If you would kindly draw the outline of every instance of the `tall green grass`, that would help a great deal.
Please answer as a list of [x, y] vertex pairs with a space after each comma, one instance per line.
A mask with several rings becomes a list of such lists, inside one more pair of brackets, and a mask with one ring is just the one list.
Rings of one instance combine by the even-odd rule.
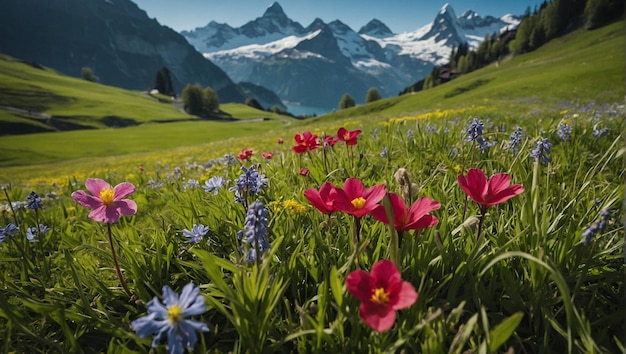
[[[146, 313], [146, 305], [166, 284], [178, 292], [189, 282], [199, 285], [209, 310], [195, 319], [206, 323], [212, 331], [201, 335], [196, 350], [203, 352], [397, 352], [501, 352], [512, 348], [517, 352], [615, 352], [623, 350], [621, 302], [624, 295], [622, 250], [624, 243], [619, 209], [623, 201], [623, 123], [617, 106], [582, 107], [572, 103], [560, 119], [540, 119], [541, 113], [531, 117], [484, 116], [486, 141], [497, 142], [488, 152], [481, 152], [474, 143], [464, 141], [470, 118], [446, 117], [435, 118], [401, 117], [373, 125], [352, 121], [346, 126], [363, 130], [355, 147], [340, 144], [298, 155], [291, 151], [292, 139], [281, 145], [274, 140], [232, 141], [225, 147], [235, 154], [244, 146], [256, 150], [250, 161], [209, 159], [210, 152], [138, 169], [136, 164], [96, 171], [86, 177], [101, 177], [114, 184], [130, 180], [138, 189], [130, 198], [138, 204], [138, 213], [112, 225], [121, 266], [134, 298], [130, 300], [118, 284], [106, 238], [106, 228], [86, 217], [89, 211], [75, 203], [69, 194], [84, 187], [84, 178], [69, 178], [63, 183], [30, 186], [44, 198], [45, 208], [36, 211], [15, 205], [1, 214], [0, 224], [18, 223], [21, 232], [0, 244], [4, 257], [0, 264], [3, 287], [0, 299], [0, 331], [5, 351], [74, 352], [116, 351], [147, 352], [152, 338], [138, 338], [128, 324]], [[390, 257], [388, 228], [370, 217], [362, 218], [359, 254], [352, 245], [352, 218], [339, 212], [329, 218], [310, 206], [301, 193], [329, 181], [340, 187], [348, 176], [358, 178], [367, 186], [384, 183], [389, 191], [400, 193], [400, 186], [392, 176], [398, 167], [406, 168], [420, 189], [416, 197], [429, 196], [443, 205], [433, 214], [440, 220], [435, 227], [404, 235], [398, 265], [403, 278], [414, 286], [420, 297], [412, 307], [399, 311], [395, 325], [388, 332], [374, 333], [358, 318], [358, 301], [345, 290], [345, 277], [358, 267], [368, 270], [378, 260]], [[269, 210], [269, 237], [272, 245], [259, 266], [244, 262], [237, 233], [243, 228], [246, 211], [229, 189], [241, 173], [240, 166], [254, 166], [270, 180], [257, 197]], [[490, 208], [484, 222], [483, 237], [476, 239], [478, 208], [458, 187], [457, 175], [478, 167], [488, 174], [509, 172], [513, 183], [523, 184], [525, 192], [501, 205]], [[539, 135], [554, 143], [548, 164], [535, 163], [529, 156]], [[585, 245], [582, 232], [596, 221], [604, 208], [611, 210], [607, 228]], [[199, 244], [188, 243], [181, 233], [196, 224], [208, 225], [210, 231]], [[25, 228], [42, 222], [52, 229], [31, 244], [25, 237]], [[199, 185], [215, 175], [230, 181], [215, 194], [205, 192]], [[517, 125], [525, 131], [518, 155], [507, 147], [508, 137]], [[24, 201], [29, 190], [8, 185], [5, 200]], [[560, 140], [557, 125], [565, 122], [573, 128], [571, 140]], [[605, 126], [607, 134], [595, 138], [593, 131]], [[269, 161], [260, 156], [261, 151], [275, 152]], [[338, 127], [328, 125], [323, 132], [333, 135]], [[309, 169], [309, 175], [300, 175], [300, 169]]]

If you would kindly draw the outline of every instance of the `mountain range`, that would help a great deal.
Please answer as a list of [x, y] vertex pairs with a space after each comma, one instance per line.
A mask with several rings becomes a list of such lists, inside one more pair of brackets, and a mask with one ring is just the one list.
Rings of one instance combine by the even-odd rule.
[[432, 22], [412, 32], [395, 34], [381, 21], [374, 19], [356, 31], [338, 20], [327, 23], [318, 18], [306, 27], [288, 18], [279, 3], [274, 2], [263, 15], [237, 28], [211, 20], [206, 26], [180, 32], [196, 49], [221, 68], [235, 81], [244, 81], [265, 87], [276, 92], [283, 101], [310, 106], [334, 107], [345, 92], [351, 94], [357, 102], [362, 102], [367, 90], [375, 86], [383, 96], [395, 95], [409, 85], [427, 76], [434, 66], [446, 63], [453, 48], [464, 42], [475, 48], [488, 35], [516, 27], [521, 20], [516, 16], [506, 15], [499, 18], [491, 16], [481, 16], [469, 9], [459, 17], [448, 3], [443, 6]]

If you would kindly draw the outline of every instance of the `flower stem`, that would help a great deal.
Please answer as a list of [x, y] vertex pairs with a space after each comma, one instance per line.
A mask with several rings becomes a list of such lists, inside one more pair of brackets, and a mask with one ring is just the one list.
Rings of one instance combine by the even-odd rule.
[[391, 261], [399, 268], [401, 267], [400, 250], [399, 252], [400, 240], [400, 235], [396, 230], [394, 226], [394, 220], [393, 211], [389, 197], [388, 192], [382, 200], [382, 204], [385, 210], [387, 217], [389, 221], [388, 225], [388, 229], [390, 236], [389, 244], [388, 248]]
[[6, 197], [7, 202], [14, 220], [16, 226], [19, 226], [20, 224], [18, 220], [17, 215], [13, 207], [13, 205], [8, 193], [7, 188], [7, 187], [3, 188], [2, 188]]
[[353, 246], [354, 244], [355, 256], [356, 264], [357, 268], [360, 268], [359, 256], [360, 242], [360, 218], [355, 216], [354, 215], [353, 221], [354, 219], [353, 225], [352, 236]]
[[[261, 265], [261, 254], [260, 250], [259, 241], [258, 237], [255, 236], [254, 248], [255, 252], [255, 259], [257, 267], [257, 273], [260, 269]], [[258, 272], [257, 274], [257, 279], [258, 277]]]
[[113, 242], [113, 240], [111, 228], [111, 224], [107, 223], [108, 238], [110, 246], [112, 252], [112, 256], [116, 273], [121, 284], [123, 288], [129, 297], [132, 297], [132, 294], [129, 289], [125, 281], [118, 262], [115, 249]]
[[487, 208], [481, 206], [481, 213], [477, 230], [477, 236], [476, 238], [477, 242], [480, 240], [483, 223], [484, 219], [486, 214]]

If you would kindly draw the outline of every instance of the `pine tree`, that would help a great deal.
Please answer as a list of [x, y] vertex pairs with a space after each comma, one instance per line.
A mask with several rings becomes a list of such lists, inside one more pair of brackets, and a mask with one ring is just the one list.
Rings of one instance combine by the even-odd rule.
[[458, 64], [458, 71], [463, 74], [469, 72], [469, 69], [466, 56], [464, 56], [460, 58]]
[[532, 28], [532, 23], [531, 17], [525, 17], [519, 25], [517, 30], [515, 40], [511, 41], [509, 46], [511, 51], [516, 54], [520, 54], [525, 52], [529, 50], [529, 45], [530, 36]]
[[[610, 0], [588, 0], [588, 1], [584, 10], [585, 22], [585, 27], [591, 30], [599, 27], [607, 23], [615, 17], [620, 11], [616, 5], [620, 1]], [[621, 9], [622, 14], [624, 9]]]
[[176, 97], [176, 95], [172, 82], [169, 71], [167, 67], [163, 67], [157, 71], [155, 79], [155, 83], [154, 87], [159, 93], [170, 96]]
[[432, 73], [426, 77], [424, 81], [423, 88], [424, 90], [427, 89], [434, 87], [434, 82]]

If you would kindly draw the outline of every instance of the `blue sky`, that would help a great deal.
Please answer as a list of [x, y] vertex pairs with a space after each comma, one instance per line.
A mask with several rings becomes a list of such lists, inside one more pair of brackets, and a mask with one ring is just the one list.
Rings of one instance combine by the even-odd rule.
[[[482, 16], [489, 15], [499, 17], [507, 13], [522, 15], [529, 5], [532, 10], [544, 0], [464, 0], [439, 1], [409, 0], [284, 0], [278, 2], [288, 17], [304, 26], [309, 25], [317, 16], [327, 23], [338, 19], [357, 31], [373, 18], [377, 18], [387, 25], [393, 32], [398, 33], [412, 31], [431, 22], [444, 4], [449, 2], [458, 16], [470, 8]], [[226, 23], [236, 28], [249, 21], [261, 16], [274, 1], [270, 0], [132, 0], [152, 18], [156, 18], [161, 24], [166, 25], [178, 31], [191, 29], [204, 26], [213, 20], [220, 23]]]

